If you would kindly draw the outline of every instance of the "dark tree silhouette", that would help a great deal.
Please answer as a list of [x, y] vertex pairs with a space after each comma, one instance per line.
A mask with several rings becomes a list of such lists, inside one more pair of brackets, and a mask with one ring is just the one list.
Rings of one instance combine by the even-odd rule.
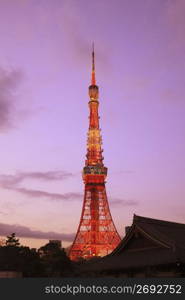
[[0, 247], [0, 271], [13, 271], [22, 272], [23, 277], [39, 277], [44, 276], [44, 269], [40, 259], [39, 253], [34, 249], [30, 249], [29, 247], [20, 246], [19, 239], [16, 238], [15, 233], [12, 233], [9, 237], [8, 235], [5, 245]]
[[55, 243], [49, 243], [42, 247], [38, 251], [35, 249], [31, 249], [20, 244], [19, 239], [16, 238], [15, 233], [13, 233], [7, 237], [5, 244], [0, 246], [0, 271], [14, 271], [21, 272], [23, 277], [58, 277], [71, 276], [73, 271], [73, 264], [67, 256], [64, 250], [60, 248], [60, 246]]
[[9, 236], [7, 236], [7, 239], [5, 243], [6, 243], [6, 246], [12, 246], [16, 247], [20, 246], [19, 239], [16, 238], [15, 233], [13, 233]]
[[39, 249], [39, 250], [46, 274], [47, 277], [56, 277], [67, 276], [71, 274], [72, 269], [72, 265], [70, 260], [67, 256], [64, 250], [60, 248], [57, 244], [53, 243], [50, 242], [44, 246]]

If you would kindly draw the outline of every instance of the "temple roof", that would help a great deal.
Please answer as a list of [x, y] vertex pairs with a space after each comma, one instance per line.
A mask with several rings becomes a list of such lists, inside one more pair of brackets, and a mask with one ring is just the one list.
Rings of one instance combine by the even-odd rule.
[[118, 256], [107, 256], [103, 258], [96, 262], [89, 263], [89, 265], [87, 264], [84, 268], [84, 270], [95, 271], [101, 270], [101, 272], [105, 270], [134, 269], [146, 267], [151, 266], [156, 266], [174, 264], [185, 262], [185, 252], [183, 251], [177, 251], [173, 252], [168, 249], [157, 248], [159, 249], [154, 249], [132, 252], [125, 252], [125, 253]]
[[91, 271], [99, 270], [103, 271], [112, 270], [139, 268], [150, 266], [154, 266], [185, 263], [185, 224], [178, 223], [143, 217], [135, 215], [134, 214], [132, 226], [130, 226], [129, 230], [116, 249], [110, 254], [96, 262], [87, 264], [84, 269]]
[[134, 234], [136, 231], [141, 233], [142, 234], [147, 238], [153, 240], [153, 242], [167, 248], [174, 248], [178, 247], [183, 248], [185, 249], [185, 224], [155, 219], [134, 215], [133, 219], [133, 223], [128, 232], [116, 249], [110, 254], [112, 255], [119, 254], [124, 250], [127, 248], [128, 241], [132, 238], [133, 238]]

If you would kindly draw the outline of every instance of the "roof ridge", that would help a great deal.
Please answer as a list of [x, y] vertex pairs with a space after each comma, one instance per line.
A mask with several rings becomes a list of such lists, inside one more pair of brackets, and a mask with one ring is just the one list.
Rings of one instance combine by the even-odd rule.
[[144, 222], [142, 223], [146, 222], [152, 224], [160, 224], [162, 226], [167, 226], [171, 225], [179, 227], [185, 227], [185, 224], [183, 223], [173, 222], [164, 220], [156, 219], [140, 216], [134, 214], [133, 222], [135, 223], [140, 222]]

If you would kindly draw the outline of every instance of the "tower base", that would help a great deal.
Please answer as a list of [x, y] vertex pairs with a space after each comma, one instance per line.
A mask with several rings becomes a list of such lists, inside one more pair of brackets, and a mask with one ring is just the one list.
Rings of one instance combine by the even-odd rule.
[[113, 222], [109, 207], [107, 198], [106, 194], [105, 183], [97, 184], [92, 183], [85, 185], [84, 201], [83, 206], [82, 213], [78, 230], [74, 241], [69, 253], [69, 257], [73, 260], [77, 260], [81, 258], [88, 259], [95, 257], [101, 257], [106, 255], [112, 252], [117, 246], [121, 240]]

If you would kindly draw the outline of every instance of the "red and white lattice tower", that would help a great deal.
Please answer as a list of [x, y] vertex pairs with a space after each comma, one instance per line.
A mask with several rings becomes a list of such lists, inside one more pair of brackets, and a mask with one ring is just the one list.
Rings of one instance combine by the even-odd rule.
[[105, 181], [107, 174], [107, 168], [103, 165], [102, 146], [102, 139], [100, 133], [98, 108], [99, 104], [98, 98], [99, 94], [99, 90], [95, 78], [95, 68], [94, 49], [93, 47], [92, 56], [92, 75], [91, 84], [89, 87], [89, 95], [90, 99], [89, 104], [90, 113], [87, 146], [87, 152], [85, 166], [83, 169], [83, 178], [85, 186], [83, 207], [80, 221], [76, 236], [69, 252], [69, 257], [73, 260], [77, 260], [82, 257], [87, 259], [96, 256], [105, 256], [114, 250], [121, 240], [113, 221], [110, 211], [106, 193]]

